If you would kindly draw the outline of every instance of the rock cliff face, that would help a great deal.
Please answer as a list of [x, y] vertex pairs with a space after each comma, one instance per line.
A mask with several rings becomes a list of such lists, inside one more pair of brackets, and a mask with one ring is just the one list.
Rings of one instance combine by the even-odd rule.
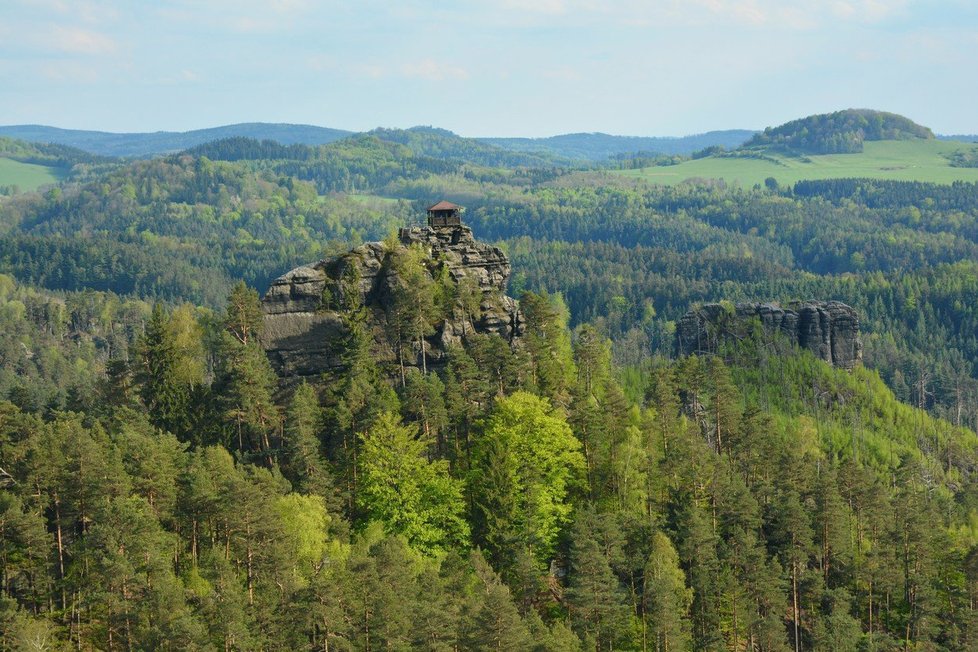
[[684, 355], [715, 352], [722, 341], [743, 337], [749, 334], [754, 325], [759, 323], [764, 334], [780, 333], [787, 339], [837, 367], [852, 369], [862, 357], [862, 345], [859, 335], [859, 319], [854, 309], [841, 302], [806, 301], [790, 304], [787, 309], [773, 303], [760, 304], [752, 303], [737, 304], [732, 312], [721, 304], [710, 304], [689, 312], [676, 324], [675, 347], [677, 355]]
[[[340, 344], [345, 334], [343, 313], [335, 307], [353, 300], [369, 309], [377, 349], [392, 354], [392, 346], [383, 333], [396, 281], [391, 265], [392, 252], [381, 242], [363, 244], [345, 254], [294, 269], [274, 281], [262, 299], [265, 330], [263, 344], [273, 366], [281, 377], [312, 376], [340, 367]], [[477, 333], [498, 335], [515, 344], [523, 334], [524, 324], [517, 302], [504, 294], [510, 271], [509, 259], [499, 248], [476, 241], [467, 226], [417, 227], [400, 230], [400, 246], [419, 246], [427, 252], [429, 271], [433, 276], [445, 268], [456, 285], [465, 278], [473, 279], [482, 295], [480, 309], [476, 315], [465, 314], [459, 305], [437, 324], [434, 333], [425, 338], [425, 357], [428, 365], [439, 364], [449, 346], [463, 343], [465, 338]], [[418, 366], [422, 365], [420, 348], [416, 344], [406, 363]], [[341, 296], [353, 292], [357, 297]]]

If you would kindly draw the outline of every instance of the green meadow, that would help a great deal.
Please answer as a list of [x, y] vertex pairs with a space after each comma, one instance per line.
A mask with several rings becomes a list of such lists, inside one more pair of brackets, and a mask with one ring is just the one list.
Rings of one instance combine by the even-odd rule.
[[978, 168], [952, 168], [945, 155], [978, 147], [972, 143], [931, 140], [865, 141], [863, 153], [825, 155], [789, 156], [764, 152], [762, 159], [743, 156], [714, 156], [684, 162], [678, 165], [616, 171], [620, 175], [645, 179], [659, 184], [670, 185], [697, 178], [722, 179], [728, 183], [748, 187], [762, 183], [771, 176], [784, 186], [802, 180], [860, 177], [893, 180], [950, 183], [957, 181], [978, 182]]
[[0, 158], [0, 187], [15, 186], [22, 192], [35, 190], [41, 186], [60, 182], [65, 176], [65, 172], [62, 168], [25, 163], [6, 158]]

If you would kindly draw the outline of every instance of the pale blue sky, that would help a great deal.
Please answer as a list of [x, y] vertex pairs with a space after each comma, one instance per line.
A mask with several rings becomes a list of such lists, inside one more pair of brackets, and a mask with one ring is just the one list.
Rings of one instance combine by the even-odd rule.
[[115, 131], [183, 130], [250, 121], [306, 123], [353, 130], [431, 124], [468, 136], [544, 136], [583, 130], [632, 135], [681, 135], [725, 128], [760, 128], [810, 114], [852, 107], [883, 109], [903, 114], [942, 133], [978, 133], [978, 0], [488, 0], [445, 2], [426, 0], [343, 2], [304, 0], [0, 0], [0, 124], [40, 123], [63, 127]]

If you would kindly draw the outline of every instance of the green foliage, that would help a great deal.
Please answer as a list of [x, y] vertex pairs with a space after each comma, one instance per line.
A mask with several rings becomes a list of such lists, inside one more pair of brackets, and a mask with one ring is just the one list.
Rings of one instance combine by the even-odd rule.
[[188, 420], [195, 381], [200, 382], [195, 366], [200, 359], [191, 357], [186, 350], [181, 350], [178, 338], [179, 326], [158, 302], [154, 307], [145, 331], [135, 345], [136, 361], [134, 379], [140, 388], [140, 396], [149, 413], [152, 423], [158, 427], [185, 437], [191, 436]]
[[383, 413], [363, 438], [363, 448], [360, 454], [361, 482], [357, 498], [364, 518], [382, 522], [391, 533], [402, 535], [416, 548], [430, 553], [465, 544], [468, 538], [468, 526], [463, 517], [464, 508], [462, 484], [449, 475], [447, 461], [430, 461], [425, 457], [426, 442], [417, 438], [413, 428], [401, 425], [393, 414]]
[[[38, 641], [72, 649], [810, 649], [972, 649], [978, 641], [978, 446], [976, 405], [978, 204], [974, 187], [848, 179], [776, 184], [745, 191], [706, 183], [663, 188], [590, 172], [549, 169], [490, 169], [465, 161], [496, 150], [469, 150], [446, 134], [417, 131], [354, 138], [318, 149], [231, 141], [207, 150], [234, 163], [187, 155], [106, 170], [88, 162], [87, 181], [0, 202], [0, 265], [18, 278], [0, 275], [0, 400], [0, 489], [0, 648]], [[418, 251], [391, 246], [389, 261], [406, 281], [389, 296], [389, 322], [403, 349], [403, 376], [354, 288], [363, 282], [352, 270], [324, 291], [324, 308], [342, 311], [341, 365], [321, 378], [278, 381], [260, 347], [261, 313], [253, 286], [340, 247], [325, 242], [380, 237], [416, 213], [408, 201], [316, 194], [354, 189], [420, 199], [448, 191], [468, 202], [467, 221], [481, 237], [502, 240], [517, 272], [527, 333], [515, 346], [499, 337], [472, 334], [438, 361], [427, 355], [424, 337], [451, 310], [476, 320], [487, 297], [472, 282], [456, 284]], [[860, 311], [867, 366], [839, 371], [778, 341], [745, 340], [710, 359], [667, 360], [676, 319], [696, 302], [809, 298], [844, 299]], [[934, 154], [959, 145], [922, 141], [867, 143], [863, 157], [916, 147]], [[31, 286], [115, 289], [135, 298], [96, 291], [39, 290]]]
[[863, 140], [903, 140], [915, 138], [935, 138], [930, 130], [896, 114], [867, 110], [850, 109], [827, 114], [815, 115], [789, 122], [776, 128], [769, 128], [749, 140], [743, 147], [772, 146], [784, 147], [804, 152], [822, 154], [862, 152]]
[[693, 592], [687, 587], [685, 575], [679, 564], [679, 557], [669, 538], [661, 532], [656, 532], [653, 540], [644, 578], [645, 589], [644, 602], [650, 620], [652, 636], [657, 650], [674, 650], [678, 652], [691, 649], [691, 642], [689, 620], [689, 610], [692, 603]]
[[434, 325], [442, 316], [435, 292], [436, 283], [427, 267], [428, 254], [419, 246], [404, 247], [395, 245], [391, 256], [390, 266], [396, 283], [392, 289], [392, 295], [387, 307], [386, 324], [390, 332], [390, 339], [396, 343], [402, 383], [404, 384], [405, 345], [416, 343], [420, 353], [423, 371], [427, 374], [427, 358], [425, 338], [434, 331]]
[[483, 427], [483, 432], [473, 451], [473, 469], [469, 479], [477, 541], [486, 547], [492, 561], [498, 564], [510, 564], [520, 550], [527, 550], [541, 565], [549, 562], [562, 527], [568, 520], [572, 508], [568, 500], [570, 489], [584, 471], [584, 459], [580, 452], [581, 446], [566, 422], [545, 400], [524, 391], [498, 400]]
[[224, 428], [214, 428], [209, 439], [216, 439], [234, 449], [247, 459], [261, 459], [271, 467], [281, 447], [281, 409], [273, 400], [277, 379], [259, 340], [263, 323], [257, 294], [240, 282], [231, 292], [216, 347], [218, 359], [214, 382], [211, 388], [213, 398], [209, 407], [219, 410]]
[[957, 150], [946, 155], [952, 167], [956, 167], [973, 168], [978, 167], [978, 149], [974, 147], [968, 150]]

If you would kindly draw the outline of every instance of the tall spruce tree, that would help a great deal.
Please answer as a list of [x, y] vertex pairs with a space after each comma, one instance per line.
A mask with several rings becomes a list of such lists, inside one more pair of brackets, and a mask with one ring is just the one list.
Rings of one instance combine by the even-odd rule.
[[668, 537], [658, 530], [654, 535], [644, 577], [644, 599], [652, 649], [656, 652], [684, 652], [692, 649], [692, 640], [690, 628], [689, 613], [694, 593], [686, 586], [686, 577], [679, 563], [679, 556]]

